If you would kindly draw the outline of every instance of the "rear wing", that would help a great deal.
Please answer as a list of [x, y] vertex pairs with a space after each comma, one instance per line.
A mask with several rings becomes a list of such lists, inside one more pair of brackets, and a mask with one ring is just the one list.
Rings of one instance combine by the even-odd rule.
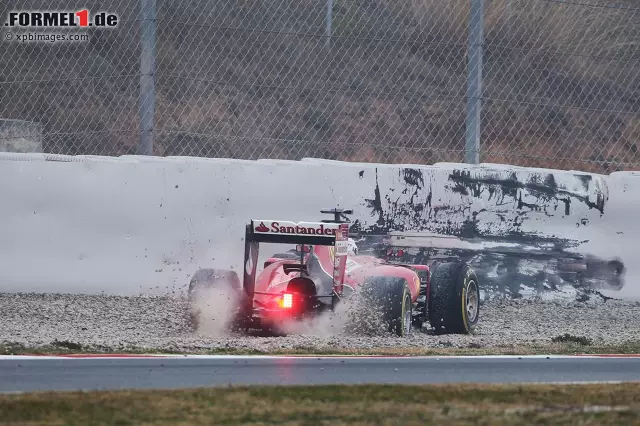
[[344, 279], [349, 232], [349, 223], [319, 222], [296, 222], [273, 220], [255, 220], [246, 225], [245, 242], [243, 287], [251, 304], [253, 299], [259, 248], [259, 243], [271, 243], [333, 246], [335, 255], [333, 276], [336, 293], [342, 295], [342, 283]]

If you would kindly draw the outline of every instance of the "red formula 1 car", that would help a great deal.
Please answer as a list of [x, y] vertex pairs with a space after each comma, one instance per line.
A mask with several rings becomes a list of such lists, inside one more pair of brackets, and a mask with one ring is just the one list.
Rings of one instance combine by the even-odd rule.
[[[434, 266], [394, 264], [375, 257], [358, 255], [354, 242], [349, 237], [348, 212], [336, 209], [322, 212], [332, 214], [334, 219], [317, 222], [302, 222], [298, 223], [276, 220], [252, 220], [246, 227], [243, 283], [233, 270], [201, 269], [194, 274], [189, 286], [190, 316], [194, 327], [198, 327], [199, 310], [197, 302], [200, 292], [216, 288], [229, 289], [234, 296], [228, 300], [235, 305], [228, 326], [236, 330], [263, 329], [276, 330], [287, 321], [298, 321], [334, 310], [342, 301], [357, 295], [363, 309], [373, 307], [377, 308], [385, 328], [396, 336], [408, 336], [413, 326], [422, 327], [427, 321], [439, 333], [470, 333], [478, 322], [480, 300], [479, 283], [474, 270], [464, 263], [456, 262], [438, 264]], [[258, 274], [258, 256], [260, 243], [296, 244], [294, 251], [267, 259]]]

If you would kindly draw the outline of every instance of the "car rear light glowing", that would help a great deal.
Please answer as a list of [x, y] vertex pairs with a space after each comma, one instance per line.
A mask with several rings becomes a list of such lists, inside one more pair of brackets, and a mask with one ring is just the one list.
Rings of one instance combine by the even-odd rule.
[[281, 303], [282, 308], [287, 309], [288, 309], [292, 308], [293, 304], [293, 295], [290, 293], [285, 293], [282, 298]]

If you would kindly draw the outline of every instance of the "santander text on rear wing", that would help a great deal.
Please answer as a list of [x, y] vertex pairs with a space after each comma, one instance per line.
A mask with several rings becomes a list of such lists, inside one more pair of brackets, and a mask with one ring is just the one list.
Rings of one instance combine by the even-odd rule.
[[257, 220], [253, 219], [247, 229], [247, 242], [319, 245], [336, 246], [336, 252], [346, 251], [346, 246], [345, 229], [348, 234], [348, 225], [336, 223], [310, 222], [295, 222], [275, 220]]

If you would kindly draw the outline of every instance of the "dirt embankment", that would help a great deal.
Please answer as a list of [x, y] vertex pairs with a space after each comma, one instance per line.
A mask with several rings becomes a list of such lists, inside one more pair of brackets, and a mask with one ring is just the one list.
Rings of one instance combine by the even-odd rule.
[[[345, 0], [334, 4], [332, 45], [327, 49], [324, 36], [325, 3], [288, 0], [280, 3], [247, 1], [208, 2], [167, 0], [158, 8], [156, 154], [295, 159], [306, 156], [357, 161], [432, 163], [463, 160], [466, 110], [466, 57], [468, 4], [467, 0], [376, 1]], [[640, 163], [637, 142], [640, 135], [640, 82], [636, 67], [640, 54], [636, 33], [640, 10], [587, 6], [588, 1], [576, 3], [537, 1], [491, 2], [487, 5], [483, 104], [482, 161], [530, 166], [603, 172], [627, 169]], [[44, 150], [53, 153], [114, 155], [135, 154], [138, 141], [139, 38], [136, 3], [122, 2], [109, 7], [123, 18], [116, 30], [92, 31], [91, 41], [79, 43], [4, 43], [0, 63], [0, 117], [38, 122], [45, 129]], [[90, 11], [104, 9], [94, 1], [85, 2]]]

